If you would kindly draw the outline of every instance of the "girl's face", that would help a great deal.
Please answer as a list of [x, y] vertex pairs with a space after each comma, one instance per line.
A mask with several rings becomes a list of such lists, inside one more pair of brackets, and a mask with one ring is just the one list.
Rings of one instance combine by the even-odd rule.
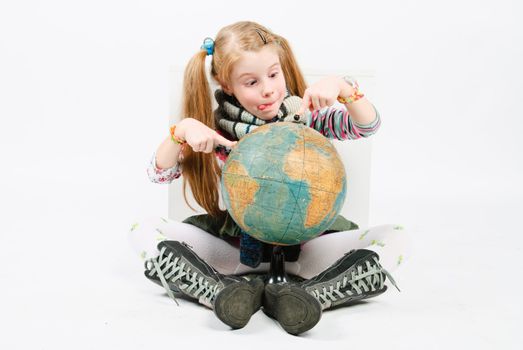
[[249, 112], [259, 118], [265, 120], [270, 120], [276, 116], [286, 94], [286, 84], [283, 72], [280, 63], [279, 56], [271, 46], [266, 46], [257, 52], [248, 51], [243, 53], [241, 57], [234, 65], [231, 75], [231, 86], [221, 86], [227, 94], [233, 94], [243, 107]]

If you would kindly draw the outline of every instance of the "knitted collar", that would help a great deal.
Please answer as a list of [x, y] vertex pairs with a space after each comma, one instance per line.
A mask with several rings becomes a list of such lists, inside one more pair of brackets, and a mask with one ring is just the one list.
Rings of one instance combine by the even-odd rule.
[[246, 110], [245, 110], [234, 96], [229, 96], [220, 89], [215, 90], [215, 97], [218, 104], [218, 108], [214, 112], [215, 121], [217, 128], [223, 130], [236, 140], [238, 140], [246, 134], [254, 130], [258, 127], [265, 124], [280, 121], [292, 122], [306, 124], [304, 115], [295, 120], [295, 116], [303, 100], [298, 96], [291, 96], [288, 92], [282, 103], [276, 116], [271, 120], [266, 121], [256, 117]]

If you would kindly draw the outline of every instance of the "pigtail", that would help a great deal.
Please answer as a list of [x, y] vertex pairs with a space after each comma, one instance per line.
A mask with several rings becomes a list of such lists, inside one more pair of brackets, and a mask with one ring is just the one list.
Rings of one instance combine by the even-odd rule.
[[[219, 208], [219, 179], [221, 171], [216, 161], [214, 153], [195, 152], [189, 147], [184, 147], [183, 172], [183, 191], [185, 201], [190, 208], [194, 210], [190, 205], [187, 198], [186, 190], [188, 182], [192, 191], [194, 199], [200, 206], [206, 210], [208, 214], [216, 218], [221, 216], [225, 213]], [[207, 54], [206, 50], [201, 50], [191, 58], [184, 72], [182, 114], [184, 118], [190, 117], [195, 119], [206, 125], [211, 129], [215, 129], [212, 107], [211, 93], [205, 70], [205, 61]]]
[[275, 34], [277, 43], [278, 43], [282, 50], [281, 57], [280, 56], [283, 71], [290, 94], [298, 96], [303, 97], [305, 91], [307, 86], [303, 75], [298, 65], [295, 57], [289, 44], [287, 40], [281, 36], [276, 36]]

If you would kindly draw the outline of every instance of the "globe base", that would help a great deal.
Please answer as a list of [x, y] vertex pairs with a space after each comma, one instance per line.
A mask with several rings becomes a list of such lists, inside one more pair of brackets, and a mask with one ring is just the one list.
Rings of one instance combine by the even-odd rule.
[[271, 258], [270, 269], [266, 278], [266, 283], [269, 284], [285, 283], [288, 282], [288, 277], [285, 271], [285, 257], [284, 252], [281, 246], [274, 246]]

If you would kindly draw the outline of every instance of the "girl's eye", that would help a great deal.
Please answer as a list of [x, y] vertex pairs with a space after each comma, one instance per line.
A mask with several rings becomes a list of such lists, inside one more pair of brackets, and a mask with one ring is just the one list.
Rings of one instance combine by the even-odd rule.
[[[254, 86], [257, 82], [257, 80], [254, 80], [246, 82], [246, 85], [249, 86]], [[278, 74], [280, 72], [275, 72], [270, 75], [271, 78], [275, 78]]]

